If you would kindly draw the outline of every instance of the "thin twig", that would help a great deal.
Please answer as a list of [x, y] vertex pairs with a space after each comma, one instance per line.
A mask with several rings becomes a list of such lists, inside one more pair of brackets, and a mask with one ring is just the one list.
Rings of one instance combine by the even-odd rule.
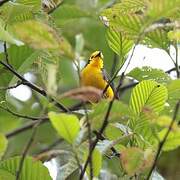
[[148, 33], [154, 31], [156, 29], [161, 29], [167, 27], [169, 27], [180, 28], [180, 23], [177, 21], [173, 22], [161, 23], [155, 23], [150, 26], [149, 27], [145, 29], [145, 33]]
[[8, 112], [14, 116], [21, 118], [27, 119], [35, 121], [42, 119], [40, 120], [48, 120], [48, 117], [34, 117], [25, 115], [19, 114], [15, 112], [14, 112], [7, 107], [0, 106], [0, 109], [2, 109]]
[[175, 121], [179, 110], [180, 104], [180, 100], [179, 100], [176, 105], [175, 108], [173, 118], [164, 137], [162, 140], [163, 141], [160, 141], [157, 151], [155, 158], [153, 162], [153, 164], [146, 179], [147, 180], [149, 180], [153, 171], [156, 166], [158, 159], [164, 144], [165, 144], [167, 138], [170, 132]]
[[[176, 68], [178, 67], [174, 67], [170, 69], [165, 72], [168, 73], [168, 74], [172, 72], [172, 71], [176, 71]], [[178, 68], [180, 69], [180, 65]]]
[[25, 158], [31, 146], [34, 141], [35, 136], [37, 131], [37, 128], [40, 124], [41, 120], [38, 120], [40, 121], [33, 126], [33, 131], [31, 136], [22, 154], [22, 157], [20, 161], [18, 169], [16, 173], [16, 180], [19, 180], [20, 178], [21, 173], [23, 166]]
[[[11, 66], [9, 61], [7, 49], [7, 44], [8, 43], [4, 42], [4, 51], [6, 63], [10, 66]], [[6, 31], [6, 26], [5, 29]]]
[[53, 103], [54, 105], [65, 112], [69, 112], [69, 111], [65, 106], [58, 102], [52, 97], [48, 96], [45, 90], [39, 87], [27, 80], [15, 70], [10, 66], [4, 62], [2, 61], [0, 61], [0, 65], [1, 64], [7, 69], [11, 72], [17, 77], [21, 80], [23, 85], [27, 85], [29, 87], [33, 90], [37, 92], [45, 97], [49, 100], [49, 102]]
[[0, 87], [0, 90], [7, 90], [16, 88], [21, 85], [23, 84], [21, 83], [23, 82], [19, 81], [14, 85], [6, 87]]
[[113, 63], [111, 68], [111, 72], [110, 75], [113, 76], [114, 72], [115, 72], [118, 61], [118, 55], [115, 53], [114, 52]]
[[178, 50], [177, 43], [175, 44], [176, 56], [176, 60], [175, 58], [176, 62], [175, 60], [176, 64], [176, 68], [177, 78], [180, 78], [180, 70], [178, 62]]
[[[92, 143], [92, 137], [91, 124], [89, 120], [89, 118], [86, 106], [84, 103], [83, 105], [85, 113], [86, 120], [88, 132], [88, 136], [89, 146], [89, 154], [90, 154]], [[94, 179], [93, 178], [93, 169], [92, 154], [89, 159], [90, 173], [90, 180]]]
[[66, 150], [52, 149], [54, 150], [49, 150], [44, 152], [40, 154], [35, 155], [32, 157], [36, 160], [39, 160], [43, 162], [48, 161], [52, 160], [51, 159], [56, 157], [60, 155], [68, 155], [71, 153]]
[[[37, 124], [37, 121], [32, 121], [34, 122], [28, 123], [28, 124], [14, 130], [6, 134], [6, 138], [10, 138], [19, 134], [30, 129], [32, 129], [35, 124]], [[49, 122], [48, 119], [46, 119], [42, 121], [39, 123], [42, 124]]]

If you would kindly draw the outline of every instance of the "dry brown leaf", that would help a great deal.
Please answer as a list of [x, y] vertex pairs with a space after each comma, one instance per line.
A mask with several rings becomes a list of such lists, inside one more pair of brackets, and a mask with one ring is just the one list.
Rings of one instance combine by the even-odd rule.
[[83, 87], [70, 90], [71, 91], [66, 92], [60, 96], [59, 97], [60, 99], [65, 98], [70, 98], [80, 100], [86, 102], [92, 102], [94, 103], [99, 101], [102, 97], [102, 90], [100, 90], [94, 87], [88, 86], [87, 87]]

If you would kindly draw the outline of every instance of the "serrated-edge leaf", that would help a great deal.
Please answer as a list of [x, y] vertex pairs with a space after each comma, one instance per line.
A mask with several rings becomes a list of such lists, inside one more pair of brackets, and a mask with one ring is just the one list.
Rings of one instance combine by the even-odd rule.
[[[150, 80], [144, 80], [135, 87], [132, 92], [130, 100], [130, 108], [133, 113], [134, 113], [134, 117], [130, 121], [130, 126], [139, 136], [137, 137], [143, 137], [143, 141], [144, 141], [142, 145], [144, 145], [144, 143], [149, 146], [149, 145], [154, 143], [157, 141], [155, 131], [153, 127], [149, 128], [151, 123], [150, 114], [153, 113], [157, 114], [163, 110], [165, 103], [167, 99], [167, 91], [166, 87], [161, 84], [158, 84], [157, 82]], [[139, 140], [137, 139], [140, 142]]]
[[180, 5], [180, 1], [178, 0], [170, 0], [172, 1], [166, 0], [151, 0], [150, 2], [149, 0], [148, 6], [147, 15], [153, 18], [154, 19], [158, 19], [162, 17], [169, 17], [173, 16], [174, 12], [175, 14], [178, 9], [179, 9]]
[[163, 83], [167, 84], [171, 79], [169, 75], [162, 70], [160, 69], [156, 69], [148, 66], [144, 66], [141, 68], [137, 67], [131, 70], [128, 74], [128, 76], [132, 77], [137, 80], [139, 81], [146, 80], [153, 80], [159, 83]]
[[9, 2], [4, 5], [2, 9], [0, 9], [0, 14], [1, 12], [2, 17], [8, 26], [9, 25], [19, 22], [22, 22], [26, 20], [32, 19], [34, 18], [33, 11], [33, 6], [30, 6], [26, 5], [13, 2]]
[[130, 108], [135, 115], [138, 116], [142, 113], [143, 109], [143, 107], [147, 106], [153, 109], [153, 111], [158, 113], [163, 109], [165, 102], [167, 98], [167, 89], [162, 85], [157, 83], [157, 82], [150, 80], [144, 80], [135, 87], [132, 92], [130, 102]]
[[58, 49], [60, 45], [60, 40], [58, 36], [55, 31], [51, 27], [44, 23], [39, 21], [33, 20], [27, 20], [29, 21], [19, 22], [21, 23], [16, 23], [13, 25], [13, 29], [18, 38], [29, 45], [30, 46], [36, 49]]
[[23, 43], [22, 42], [15, 39], [8, 31], [4, 29], [5, 25], [5, 21], [4, 23], [0, 18], [0, 39], [1, 41], [5, 41], [9, 43], [19, 45], [23, 45]]
[[[32, 157], [26, 157], [24, 161], [23, 168], [22, 168], [20, 177], [21, 179], [32, 180], [37, 180], [41, 179], [46, 180], [52, 180], [52, 178], [50, 177], [48, 169], [39, 161], [34, 161]], [[5, 161], [0, 162], [0, 169], [2, 169], [9, 172], [14, 175], [16, 175], [17, 171], [19, 167], [19, 164], [21, 160], [21, 158], [19, 155], [18, 157], [14, 157], [9, 159], [3, 160]]]
[[162, 29], [154, 29], [156, 30], [146, 33], [144, 40], [143, 39], [142, 43], [147, 45], [152, 48], [160, 48], [165, 50], [168, 51], [169, 49], [170, 42], [168, 38], [168, 34], [167, 31], [166, 31]]
[[[125, 59], [125, 58], [132, 47], [133, 43], [133, 41], [129, 39], [124, 35], [120, 32], [119, 32], [115, 29], [114, 28], [110, 28], [109, 30], [108, 28], [107, 35], [107, 40], [110, 47], [113, 51], [121, 57], [121, 59]], [[123, 63], [122, 61], [121, 64]]]

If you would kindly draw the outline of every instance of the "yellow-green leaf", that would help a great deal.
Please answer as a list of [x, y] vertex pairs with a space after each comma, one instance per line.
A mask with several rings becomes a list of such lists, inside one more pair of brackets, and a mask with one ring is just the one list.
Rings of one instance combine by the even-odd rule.
[[172, 31], [168, 32], [168, 37], [170, 40], [174, 40], [178, 42], [180, 42], [180, 30], [179, 29]]
[[144, 80], [135, 87], [132, 92], [130, 102], [130, 107], [133, 113], [137, 116], [138, 116], [143, 112], [143, 108], [145, 107], [149, 107], [150, 108], [155, 112], [159, 113], [163, 108], [166, 100], [167, 100], [167, 91], [166, 87], [154, 81], [150, 80]]
[[[180, 128], [179, 128], [174, 129], [176, 130], [172, 129], [167, 137], [167, 138], [163, 147], [164, 152], [165, 151], [168, 151], [173, 150], [179, 147], [180, 145]], [[159, 139], [162, 140], [163, 140], [168, 128], [164, 128], [163, 130], [158, 133]]]
[[0, 41], [5, 41], [12, 44], [20, 45], [24, 44], [22, 42], [17, 40], [6, 30], [5, 30], [4, 26], [5, 28], [5, 22], [3, 22], [0, 18]]
[[[42, 164], [42, 162], [34, 160], [32, 157], [26, 157], [24, 160], [23, 166], [21, 171], [20, 178], [18, 179], [23, 180], [41, 180], [39, 179], [46, 180], [52, 180], [52, 178], [50, 177], [48, 169]], [[3, 171], [4, 176], [10, 177], [12, 179], [2, 179], [5, 180], [12, 180], [16, 179], [11, 176], [12, 175], [16, 175], [17, 171], [18, 170], [21, 159], [21, 157], [20, 156], [16, 157], [10, 158], [0, 162], [0, 170], [4, 170]], [[7, 174], [4, 173], [8, 172], [7, 173]]]
[[15, 175], [12, 174], [7, 171], [6, 171], [2, 169], [0, 169], [0, 180], [15, 180]]
[[27, 21], [21, 22], [14, 24], [13, 28], [15, 32], [19, 39], [26, 43], [30, 46], [36, 49], [58, 49], [59, 47], [59, 40], [57, 35], [53, 29], [49, 26], [48, 25], [38, 21], [33, 20], [29, 20]]
[[0, 160], [3, 155], [7, 147], [8, 142], [6, 138], [3, 134], [0, 134]]
[[76, 138], [79, 132], [80, 128], [79, 120], [75, 115], [71, 115], [63, 113], [60, 113], [58, 114], [54, 112], [49, 112], [48, 115], [52, 124], [57, 131], [59, 135], [72, 144]]

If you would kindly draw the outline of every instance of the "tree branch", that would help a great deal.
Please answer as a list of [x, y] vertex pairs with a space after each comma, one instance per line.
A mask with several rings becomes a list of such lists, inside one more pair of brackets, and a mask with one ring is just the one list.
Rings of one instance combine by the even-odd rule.
[[152, 166], [146, 179], [147, 180], [149, 180], [153, 171], [156, 166], [159, 156], [164, 144], [165, 144], [167, 138], [170, 132], [175, 121], [179, 110], [180, 104], [180, 100], [179, 100], [176, 105], [175, 108], [173, 118], [164, 137], [162, 141], [160, 141], [156, 155]]
[[15, 112], [14, 112], [7, 107], [0, 106], [0, 109], [4, 109], [2, 110], [6, 111], [14, 116], [21, 118], [27, 119], [35, 121], [42, 119], [43, 120], [48, 120], [48, 117], [34, 117], [25, 115], [19, 114]]
[[0, 61], [0, 65], [1, 63], [5, 68], [11, 72], [17, 77], [21, 80], [23, 85], [27, 85], [29, 87], [33, 90], [37, 92], [45, 97], [49, 100], [49, 102], [53, 103], [54, 105], [65, 112], [69, 112], [69, 111], [65, 106], [58, 102], [52, 97], [49, 97], [44, 89], [42, 89], [37, 86], [33, 84], [29, 81], [27, 80], [22, 76], [15, 70], [10, 66], [4, 62], [2, 61]]
[[[37, 121], [32, 121], [34, 122], [28, 123], [28, 124], [14, 130], [6, 134], [6, 138], [10, 138], [23, 132], [32, 128], [33, 128], [34, 125], [37, 124]], [[49, 122], [48, 119], [45, 119], [41, 121], [40, 124], [43, 124]]]

